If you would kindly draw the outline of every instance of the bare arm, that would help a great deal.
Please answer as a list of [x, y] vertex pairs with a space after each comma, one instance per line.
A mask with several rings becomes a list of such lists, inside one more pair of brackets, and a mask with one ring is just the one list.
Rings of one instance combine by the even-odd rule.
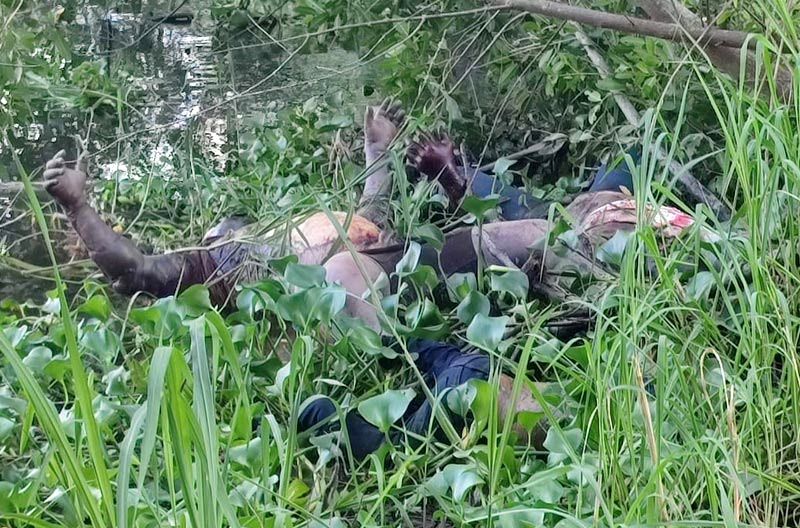
[[386, 223], [386, 215], [392, 184], [391, 174], [388, 167], [387, 151], [403, 123], [406, 114], [398, 105], [386, 99], [377, 107], [367, 107], [365, 114], [364, 131], [364, 146], [366, 162], [367, 178], [359, 205], [358, 214], [372, 221], [380, 226]]
[[114, 289], [124, 294], [131, 294], [140, 291], [159, 297], [165, 297], [193, 284], [202, 283], [208, 278], [200, 251], [151, 256], [143, 254], [131, 241], [113, 231], [87, 202], [85, 194], [86, 172], [78, 168], [65, 167], [64, 151], [60, 151], [53, 159], [47, 162], [45, 173], [45, 188], [65, 211], [73, 227], [87, 248], [92, 259], [101, 270], [111, 281]]

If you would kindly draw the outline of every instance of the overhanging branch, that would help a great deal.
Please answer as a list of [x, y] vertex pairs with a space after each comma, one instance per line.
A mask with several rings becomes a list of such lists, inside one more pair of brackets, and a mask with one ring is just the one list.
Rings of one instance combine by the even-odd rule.
[[754, 48], [756, 43], [755, 35], [747, 32], [725, 30], [714, 27], [687, 27], [674, 23], [658, 20], [645, 19], [595, 10], [547, 0], [493, 0], [494, 4], [539, 15], [627, 33], [637, 35], [650, 36], [678, 42], [692, 40], [702, 45], [741, 48], [745, 46]]

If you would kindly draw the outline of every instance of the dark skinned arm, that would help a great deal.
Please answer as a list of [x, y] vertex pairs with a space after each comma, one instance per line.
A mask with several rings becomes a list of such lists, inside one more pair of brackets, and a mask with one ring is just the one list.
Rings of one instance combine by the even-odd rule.
[[113, 288], [122, 294], [132, 294], [140, 291], [159, 297], [169, 296], [193, 284], [203, 283], [208, 277], [204, 263], [207, 257], [202, 250], [160, 255], [145, 255], [128, 239], [113, 231], [87, 202], [85, 194], [86, 172], [79, 168], [68, 168], [64, 160], [64, 151], [60, 151], [53, 159], [47, 162], [44, 174], [46, 189], [66, 213], [73, 227], [87, 248], [91, 258], [112, 283]]

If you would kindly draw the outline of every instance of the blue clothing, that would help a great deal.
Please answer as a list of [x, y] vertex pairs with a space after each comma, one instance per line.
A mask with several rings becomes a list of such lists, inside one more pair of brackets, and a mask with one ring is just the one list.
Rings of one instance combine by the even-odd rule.
[[[485, 198], [493, 194], [500, 196], [501, 217], [505, 220], [514, 220], [534, 218], [547, 218], [551, 202], [537, 198], [526, 192], [516, 187], [504, 185], [498, 177], [477, 171], [472, 178], [471, 187], [472, 194], [480, 198]], [[633, 178], [627, 161], [623, 160], [610, 169], [607, 163], [603, 163], [598, 169], [588, 192], [609, 191], [619, 191], [623, 186], [632, 192], [634, 191]], [[631, 149], [628, 153], [636, 164], [641, 160], [641, 153], [639, 147]]]
[[[490, 368], [490, 358], [482, 354], [468, 354], [453, 345], [415, 338], [407, 343], [409, 351], [417, 356], [415, 362], [435, 397], [449, 389], [457, 387], [472, 379], [488, 380]], [[350, 446], [354, 459], [361, 460], [380, 447], [386, 437], [376, 427], [368, 422], [353, 409], [344, 419]], [[336, 411], [336, 406], [329, 398], [323, 397], [313, 401], [303, 409], [298, 420], [298, 431], [302, 432], [314, 428], [319, 435], [339, 429], [339, 421], [333, 417]], [[403, 418], [406, 431], [422, 436], [427, 430], [431, 421], [433, 409], [430, 402], [426, 399], [416, 406], [410, 406]], [[400, 431], [393, 431], [390, 435], [391, 441], [399, 441], [401, 437]]]
[[[598, 169], [594, 179], [588, 191], [590, 192], [605, 191], [619, 191], [622, 185], [633, 193], [634, 187], [632, 174], [626, 160], [622, 159], [614, 168], [609, 171], [607, 163], [603, 163]], [[641, 158], [641, 153], [639, 148], [633, 148], [628, 153], [635, 164], [638, 164]]]
[[480, 198], [484, 198], [493, 194], [499, 195], [501, 215], [504, 220], [515, 220], [533, 218], [546, 218], [548, 213], [551, 202], [539, 199], [516, 187], [504, 185], [498, 177], [477, 171], [472, 178], [471, 187], [472, 194]]

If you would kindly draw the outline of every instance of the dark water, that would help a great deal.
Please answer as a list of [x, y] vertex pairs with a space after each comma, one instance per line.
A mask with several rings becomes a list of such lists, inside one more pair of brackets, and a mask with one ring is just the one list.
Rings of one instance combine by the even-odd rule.
[[[96, 114], [90, 123], [87, 115], [57, 109], [41, 114], [41, 122], [15, 131], [17, 152], [26, 171], [34, 172], [59, 149], [66, 148], [70, 156], [76, 152], [75, 134], [88, 138], [91, 177], [111, 179], [119, 184], [154, 173], [165, 178], [175, 175], [174, 161], [191, 149], [213, 165], [218, 174], [224, 174], [229, 152], [235, 149], [242, 122], [254, 112], [271, 113], [282, 107], [337, 90], [350, 94], [353, 104], [361, 104], [364, 69], [359, 66], [358, 56], [339, 50], [314, 55], [291, 54], [293, 43], [276, 43], [275, 29], [251, 24], [238, 27], [220, 26], [211, 16], [207, 2], [187, 2], [181, 13], [191, 14], [191, 21], [177, 20], [170, 23], [157, 23], [170, 9], [157, 2], [132, 2], [128, 9], [113, 11], [88, 3], [80, 6], [68, 37], [75, 56], [99, 60], [105, 72], [111, 72], [114, 78], [125, 77], [137, 94], [122, 120], [114, 110]], [[7, 175], [0, 174], [0, 258], [11, 257], [34, 267], [50, 264], [42, 240], [34, 226], [27, 201], [7, 184], [19, 180], [9, 149], [0, 150], [0, 165], [6, 168]], [[20, 301], [29, 298], [40, 301], [52, 282], [16, 273], [7, 258], [0, 265], [0, 299], [10, 297]], [[63, 248], [67, 231], [57, 231], [52, 234], [57, 244], [59, 262], [70, 260]]]

